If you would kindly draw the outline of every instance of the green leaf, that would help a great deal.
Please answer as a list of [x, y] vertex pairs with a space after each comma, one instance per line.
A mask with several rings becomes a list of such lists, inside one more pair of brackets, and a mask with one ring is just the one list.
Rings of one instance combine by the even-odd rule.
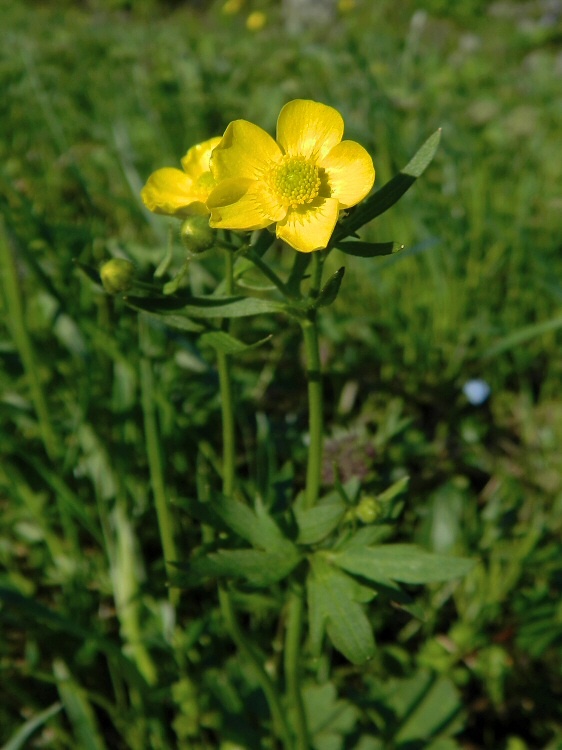
[[357, 257], [369, 258], [394, 254], [404, 249], [404, 245], [396, 242], [374, 243], [353, 240], [347, 241], [342, 241], [336, 242], [336, 247], [343, 253]]
[[53, 716], [60, 712], [63, 706], [61, 702], [56, 702], [43, 711], [30, 717], [11, 737], [2, 747], [2, 750], [25, 750], [23, 749], [30, 746], [27, 743], [34, 732], [46, 723]]
[[345, 272], [345, 267], [340, 267], [328, 280], [320, 292], [314, 303], [314, 307], [317, 308], [328, 306], [334, 302], [338, 295]]
[[331, 559], [338, 566], [349, 572], [374, 581], [384, 582], [388, 579], [411, 584], [420, 584], [450, 580], [465, 575], [476, 562], [471, 559], [434, 554], [413, 545], [405, 544], [389, 544], [377, 547], [345, 547], [333, 555]]
[[410, 477], [408, 476], [404, 476], [397, 480], [389, 487], [377, 496], [379, 501], [384, 503], [388, 503], [392, 501], [406, 489], [409, 483]]
[[205, 330], [205, 326], [192, 320], [188, 317], [180, 314], [170, 313], [164, 311], [158, 312], [151, 312], [143, 311], [143, 314], [149, 318], [158, 320], [159, 322], [172, 328], [193, 333], [199, 333]]
[[273, 553], [290, 554], [296, 549], [292, 542], [286, 538], [279, 527], [261, 504], [257, 502], [255, 511], [243, 503], [222, 497], [216, 497], [212, 503], [212, 508], [231, 529], [257, 549], [263, 549]]
[[110, 640], [97, 635], [87, 628], [80, 625], [74, 620], [62, 616], [32, 598], [27, 597], [12, 589], [0, 586], [0, 600], [6, 608], [10, 608], [12, 616], [19, 618], [22, 623], [28, 622], [52, 632], [61, 634], [61, 638], [76, 638], [78, 643], [85, 644], [102, 652], [119, 670], [126, 680], [137, 690], [142, 693], [147, 689], [146, 681], [130, 658], [124, 654], [121, 648]]
[[53, 664], [53, 670], [57, 683], [59, 694], [67, 716], [73, 728], [76, 745], [83, 750], [106, 750], [106, 746], [101, 736], [94, 712], [87, 698], [86, 692], [72, 677], [65, 663], [60, 659], [56, 659]]
[[296, 548], [292, 547], [279, 553], [265, 552], [253, 549], [235, 550], [221, 550], [193, 560], [186, 569], [186, 576], [178, 576], [178, 584], [182, 582], [187, 585], [194, 585], [207, 578], [242, 578], [252, 585], [259, 587], [268, 586], [286, 577], [302, 559]]
[[331, 533], [338, 526], [346, 511], [346, 506], [341, 500], [331, 500], [330, 501], [322, 502], [310, 509], [302, 509], [296, 506], [294, 510], [299, 532], [297, 543], [310, 545], [318, 543]]
[[396, 203], [423, 173], [432, 160], [438, 147], [441, 135], [441, 129], [428, 138], [408, 164], [394, 177], [380, 189], [352, 210], [336, 229], [331, 245], [338, 245], [338, 241], [353, 234], [364, 225], [383, 213]]
[[101, 286], [101, 280], [100, 275], [98, 270], [91, 266], [74, 259], [74, 264], [92, 281], [99, 286]]
[[361, 665], [373, 657], [375, 645], [372, 629], [363, 608], [360, 603], [372, 598], [375, 593], [362, 586], [358, 586], [356, 581], [332, 567], [318, 554], [311, 559], [311, 568], [307, 581], [307, 596], [308, 600], [311, 646], [313, 653], [320, 654], [324, 634], [326, 631], [335, 648], [354, 664]]
[[199, 339], [199, 343], [209, 345], [217, 351], [224, 354], [237, 354], [260, 346], [271, 339], [271, 335], [267, 336], [260, 340], [251, 344], [246, 344], [227, 333], [223, 331], [212, 331], [203, 334]]
[[404, 174], [409, 175], [417, 179], [422, 175], [433, 159], [440, 143], [442, 129], [440, 128], [427, 139], [407, 165], [400, 171]]
[[265, 313], [277, 313], [286, 311], [288, 306], [283, 303], [255, 297], [191, 297], [187, 299], [178, 297], [134, 297], [128, 296], [124, 299], [131, 307], [152, 312], [157, 312], [161, 310], [175, 310], [189, 317], [202, 318], [232, 318], [245, 317]]
[[325, 750], [335, 749], [340, 750], [343, 746], [343, 737], [352, 731], [358, 721], [359, 709], [346, 700], [338, 699], [336, 687], [332, 682], [326, 682], [322, 684], [307, 684], [303, 689], [303, 701], [313, 747]]
[[484, 359], [490, 358], [513, 348], [524, 342], [532, 339], [545, 333], [553, 331], [562, 327], [562, 316], [523, 327], [511, 333], [497, 342], [485, 351], [482, 355]]
[[439, 747], [430, 742], [446, 733], [451, 734], [459, 730], [462, 726], [459, 715], [462, 705], [457, 691], [453, 683], [446, 677], [437, 677], [423, 669], [410, 678], [390, 680], [385, 687], [385, 701], [400, 722], [400, 727], [393, 739], [397, 746], [416, 744], [423, 740], [424, 747]]

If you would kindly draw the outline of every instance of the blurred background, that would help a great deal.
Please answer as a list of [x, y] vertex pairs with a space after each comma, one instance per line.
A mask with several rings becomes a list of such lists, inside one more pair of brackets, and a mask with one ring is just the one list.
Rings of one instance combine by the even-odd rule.
[[[225, 695], [237, 683], [218, 669], [226, 648], [211, 589], [206, 602], [182, 598], [177, 615], [185, 642], [178, 648], [157, 533], [146, 435], [157, 430], [163, 480], [179, 518], [184, 556], [200, 537], [186, 507], [215, 477], [221, 415], [213, 358], [184, 332], [138, 324], [136, 314], [80, 273], [76, 260], [94, 267], [112, 257], [127, 257], [149, 281], [175, 235], [175, 222], [145, 212], [138, 193], [152, 170], [178, 164], [190, 145], [222, 133], [231, 119], [246, 118], [274, 134], [277, 112], [291, 98], [310, 98], [334, 106], [344, 117], [347, 138], [359, 141], [373, 155], [379, 188], [405, 164], [429, 135], [442, 127], [442, 143], [433, 164], [399, 204], [363, 230], [364, 239], [404, 243], [401, 254], [370, 260], [330, 255], [329, 264], [348, 266], [342, 293], [322, 319], [327, 408], [326, 487], [335, 473], [376, 493], [406, 474], [411, 480], [397, 537], [434, 550], [477, 557], [481, 562], [462, 582], [415, 592], [419, 617], [372, 605], [380, 652], [366, 677], [341, 677], [341, 695], [364, 694], [361, 722], [324, 748], [562, 749], [562, 450], [562, 265], [560, 221], [562, 210], [562, 2], [556, 0], [501, 1], [389, 0], [298, 0], [11, 2], [0, 0], [0, 251], [1, 259], [0, 396], [0, 664], [0, 742], [27, 728], [15, 747], [89, 748], [256, 747], [222, 716], [243, 715]], [[300, 481], [305, 453], [302, 369], [294, 354], [299, 334], [285, 319], [251, 319], [254, 339], [275, 330], [271, 342], [236, 361], [240, 469], [248, 484], [266, 493], [273, 481]], [[409, 735], [401, 706], [377, 713], [380, 686], [429, 674], [447, 681], [450, 710]], [[159, 689], [158, 698], [125, 697], [122, 653]], [[214, 256], [191, 269], [189, 283], [196, 293], [209, 292], [221, 269]], [[206, 694], [205, 722], [187, 711], [195, 690]], [[194, 684], [176, 658], [182, 649]], [[80, 715], [91, 731], [80, 735]], [[173, 259], [182, 261], [176, 237]], [[203, 721], [207, 740], [196, 735]]]

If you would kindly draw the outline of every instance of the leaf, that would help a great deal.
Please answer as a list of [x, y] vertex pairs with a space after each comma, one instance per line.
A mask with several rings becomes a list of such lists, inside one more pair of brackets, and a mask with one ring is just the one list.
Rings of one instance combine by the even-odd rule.
[[92, 281], [99, 286], [101, 286], [101, 280], [100, 275], [98, 270], [93, 267], [88, 265], [81, 262], [76, 259], [72, 260], [76, 266]]
[[556, 330], [562, 327], [562, 316], [523, 327], [509, 334], [490, 347], [483, 353], [482, 358], [487, 359], [509, 350], [524, 342], [548, 332]]
[[311, 559], [311, 568], [307, 581], [307, 594], [308, 600], [311, 646], [313, 653], [320, 654], [324, 634], [326, 631], [335, 648], [354, 664], [360, 665], [371, 659], [376, 649], [372, 630], [363, 608], [359, 602], [373, 597], [374, 593], [362, 586], [358, 586], [356, 581], [327, 564], [318, 554]]
[[46, 723], [53, 716], [60, 712], [63, 706], [61, 702], [56, 702], [43, 711], [30, 717], [12, 736], [2, 747], [2, 750], [22, 750], [29, 746], [27, 742], [34, 732]]
[[415, 584], [446, 581], [465, 575], [476, 562], [471, 559], [434, 554], [410, 544], [389, 544], [377, 547], [346, 547], [333, 555], [332, 560], [335, 564], [349, 572], [374, 581], [384, 582], [388, 579], [405, 583]]
[[60, 697], [65, 709], [65, 713], [73, 727], [76, 744], [83, 750], [106, 750], [106, 746], [101, 736], [94, 712], [87, 698], [86, 692], [72, 677], [65, 663], [60, 659], [56, 659], [53, 664], [53, 669]]
[[424, 670], [409, 678], [390, 680], [385, 687], [387, 705], [394, 712], [400, 723], [400, 727], [394, 737], [395, 744], [399, 746], [423, 742], [425, 747], [434, 747], [430, 740], [439, 737], [444, 733], [451, 734], [459, 730], [459, 712], [463, 708], [457, 691], [451, 680], [446, 677], [437, 677]]
[[136, 309], [156, 312], [174, 310], [188, 317], [203, 318], [234, 318], [243, 317], [265, 313], [277, 313], [286, 311], [288, 306], [283, 303], [255, 297], [191, 297], [187, 298], [170, 296], [166, 297], [144, 297], [128, 296], [124, 299], [130, 306]]
[[392, 501], [406, 489], [409, 483], [410, 477], [408, 476], [403, 476], [397, 480], [385, 490], [377, 496], [379, 501], [383, 503], [388, 503]]
[[271, 335], [266, 336], [258, 341], [251, 344], [246, 344], [232, 336], [224, 331], [212, 331], [203, 334], [199, 339], [199, 343], [209, 345], [217, 351], [224, 354], [237, 354], [260, 346], [271, 339]]
[[268, 586], [286, 577], [301, 560], [301, 556], [296, 547], [277, 553], [265, 552], [253, 549], [235, 550], [221, 550], [193, 560], [185, 569], [186, 575], [178, 577], [178, 583], [186, 585], [195, 585], [208, 578], [220, 578], [227, 577], [242, 578], [252, 585], [259, 587]]
[[336, 229], [331, 245], [338, 245], [338, 241], [353, 234], [361, 227], [386, 211], [396, 203], [423, 173], [434, 157], [440, 141], [441, 133], [440, 129], [429, 137], [410, 161], [401, 171], [380, 189], [355, 208], [351, 210], [347, 216]]
[[400, 171], [404, 174], [409, 175], [417, 179], [422, 175], [433, 159], [440, 143], [441, 135], [441, 127], [427, 139], [407, 165]]
[[314, 307], [317, 308], [328, 306], [334, 302], [338, 295], [345, 272], [345, 267], [340, 267], [328, 280], [320, 292], [314, 303]]
[[404, 249], [404, 245], [396, 242], [374, 243], [352, 240], [348, 241], [342, 241], [335, 243], [337, 248], [342, 252], [350, 256], [369, 258], [394, 254]]
[[358, 708], [348, 701], [339, 699], [335, 685], [331, 682], [325, 682], [321, 684], [307, 684], [303, 689], [303, 701], [313, 747], [325, 750], [343, 747], [343, 737], [352, 731], [358, 720]]
[[64, 617], [35, 600], [25, 596], [10, 588], [0, 587], [0, 602], [12, 610], [13, 616], [19, 617], [22, 623], [31, 623], [36, 627], [62, 634], [62, 638], [74, 637], [80, 643], [87, 643], [103, 653], [135, 689], [142, 693], [147, 689], [147, 683], [133, 662], [123, 652], [119, 646], [78, 624], [75, 620]]
[[154, 320], [158, 320], [162, 324], [166, 325], [173, 328], [193, 333], [199, 333], [205, 330], [205, 326], [192, 320], [188, 317], [180, 314], [170, 313], [164, 311], [156, 312], [151, 312], [143, 311], [144, 315]]
[[295, 547], [291, 541], [285, 537], [282, 531], [272, 518], [261, 505], [257, 505], [256, 511], [238, 501], [217, 496], [211, 503], [212, 508], [231, 529], [257, 549], [263, 549], [273, 553], [285, 553], [290, 554]]
[[295, 516], [299, 530], [299, 534], [297, 539], [297, 543], [305, 545], [315, 544], [321, 541], [333, 531], [338, 526], [346, 511], [346, 507], [344, 503], [338, 500], [334, 500], [321, 503], [310, 509], [301, 509], [295, 506]]

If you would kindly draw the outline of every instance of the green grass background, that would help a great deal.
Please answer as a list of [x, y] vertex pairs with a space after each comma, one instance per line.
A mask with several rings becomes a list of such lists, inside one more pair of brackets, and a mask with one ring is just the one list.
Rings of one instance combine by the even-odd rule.
[[[562, 749], [562, 545], [562, 358], [562, 266], [560, 222], [562, 211], [562, 4], [555, 2], [359, 1], [327, 28], [287, 35], [278, 3], [246, 3], [239, 14], [226, 17], [219, 4], [116, 1], [2, 3], [0, 7], [0, 182], [2, 279], [0, 345], [0, 624], [0, 740], [12, 747], [91, 748], [262, 747], [244, 733], [244, 695], [256, 689], [234, 669], [211, 591], [181, 597], [176, 628], [168, 601], [145, 444], [147, 418], [158, 424], [163, 476], [180, 525], [182, 555], [199, 543], [199, 529], [189, 518], [188, 503], [216, 481], [220, 431], [216, 373], [210, 352], [196, 348], [188, 335], [153, 326], [143, 329], [120, 300], [107, 297], [76, 269], [74, 258], [94, 266], [115, 255], [130, 257], [148, 280], [165, 252], [170, 222], [144, 211], [138, 193], [150, 171], [176, 165], [190, 145], [221, 133], [232, 119], [247, 118], [273, 133], [279, 108], [292, 98], [312, 98], [338, 108], [346, 123], [346, 136], [362, 143], [374, 157], [379, 187], [405, 164], [429, 134], [442, 127], [442, 143], [432, 166], [398, 205], [363, 231], [367, 240], [405, 243], [402, 254], [372, 261], [330, 256], [330, 264], [348, 266], [342, 293], [322, 322], [328, 425], [326, 481], [335, 460], [344, 479], [358, 477], [375, 493], [406, 473], [411, 479], [398, 537], [437, 551], [476, 556], [481, 562], [462, 582], [415, 592], [421, 618], [372, 605], [380, 654], [362, 677], [335, 666], [340, 693], [362, 707], [352, 730], [339, 729], [339, 742], [318, 747], [414, 749], [431, 745], [407, 734], [402, 708], [381, 693], [381, 684], [427, 674], [448, 680], [456, 700], [454, 731], [427, 730], [437, 748]], [[267, 495], [273, 483], [302, 476], [306, 422], [302, 368], [294, 356], [298, 334], [285, 320], [252, 319], [250, 339], [274, 332], [272, 342], [236, 361], [240, 469], [248, 487]], [[272, 601], [248, 593], [248, 630], [257, 634], [271, 627]], [[492, 393], [485, 405], [470, 405], [462, 386], [475, 377], [487, 380]], [[190, 273], [193, 290], [207, 290], [219, 267], [213, 257]], [[256, 9], [267, 12], [267, 25], [256, 33], [245, 28], [247, 14]], [[127, 672], [131, 663], [154, 688], [148, 696]], [[379, 732], [386, 745], [366, 743]]]

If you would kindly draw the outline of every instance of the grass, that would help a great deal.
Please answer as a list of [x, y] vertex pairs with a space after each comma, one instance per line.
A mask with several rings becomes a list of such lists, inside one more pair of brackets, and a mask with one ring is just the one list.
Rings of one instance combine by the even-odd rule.
[[[462, 582], [411, 590], [412, 601], [394, 609], [370, 605], [379, 649], [362, 673], [338, 658], [309, 663], [305, 711], [340, 719], [315, 730], [317, 747], [376, 748], [556, 749], [562, 746], [561, 685], [560, 538], [562, 527], [560, 364], [562, 285], [559, 220], [562, 177], [559, 149], [560, 17], [547, 18], [541, 3], [441, 3], [361, 3], [323, 32], [286, 36], [277, 5], [268, 6], [269, 22], [259, 33], [246, 30], [244, 13], [226, 18], [217, 5], [100, 2], [88, 6], [2, 3], [0, 170], [2, 285], [0, 444], [1, 663], [0, 738], [5, 747], [108, 748], [274, 747], [256, 728], [265, 703], [249, 660], [235, 658], [211, 588], [168, 596], [156, 509], [172, 508], [178, 559], [185, 561], [202, 541], [193, 503], [210, 498], [221, 480], [219, 379], [209, 349], [196, 347], [190, 335], [141, 320], [118, 299], [108, 298], [75, 269], [75, 258], [94, 266], [115, 254], [130, 257], [148, 280], [166, 252], [169, 223], [142, 210], [138, 192], [150, 171], [176, 164], [191, 144], [221, 133], [230, 120], [245, 117], [273, 131], [279, 107], [296, 96], [324, 101], [343, 112], [348, 137], [358, 140], [373, 154], [380, 186], [404, 165], [429, 134], [442, 126], [442, 144], [435, 161], [403, 201], [365, 230], [366, 239], [405, 243], [403, 253], [371, 261], [330, 256], [330, 267], [348, 266], [341, 295], [322, 319], [328, 447], [342, 477], [376, 494], [406, 473], [411, 482], [397, 536], [435, 551], [474, 556], [482, 561]], [[271, 342], [234, 360], [237, 430], [245, 450], [236, 457], [246, 488], [273, 502], [291, 485], [303, 486], [305, 419], [297, 333], [285, 320], [257, 317], [233, 330], [252, 342], [274, 332]], [[254, 648], [273, 653], [268, 666], [274, 674], [281, 659], [277, 616], [281, 593], [239, 588], [234, 601]], [[194, 292], [207, 291], [221, 271], [213, 255], [189, 272]], [[475, 376], [489, 382], [492, 397], [480, 407], [467, 402], [462, 385]]]

